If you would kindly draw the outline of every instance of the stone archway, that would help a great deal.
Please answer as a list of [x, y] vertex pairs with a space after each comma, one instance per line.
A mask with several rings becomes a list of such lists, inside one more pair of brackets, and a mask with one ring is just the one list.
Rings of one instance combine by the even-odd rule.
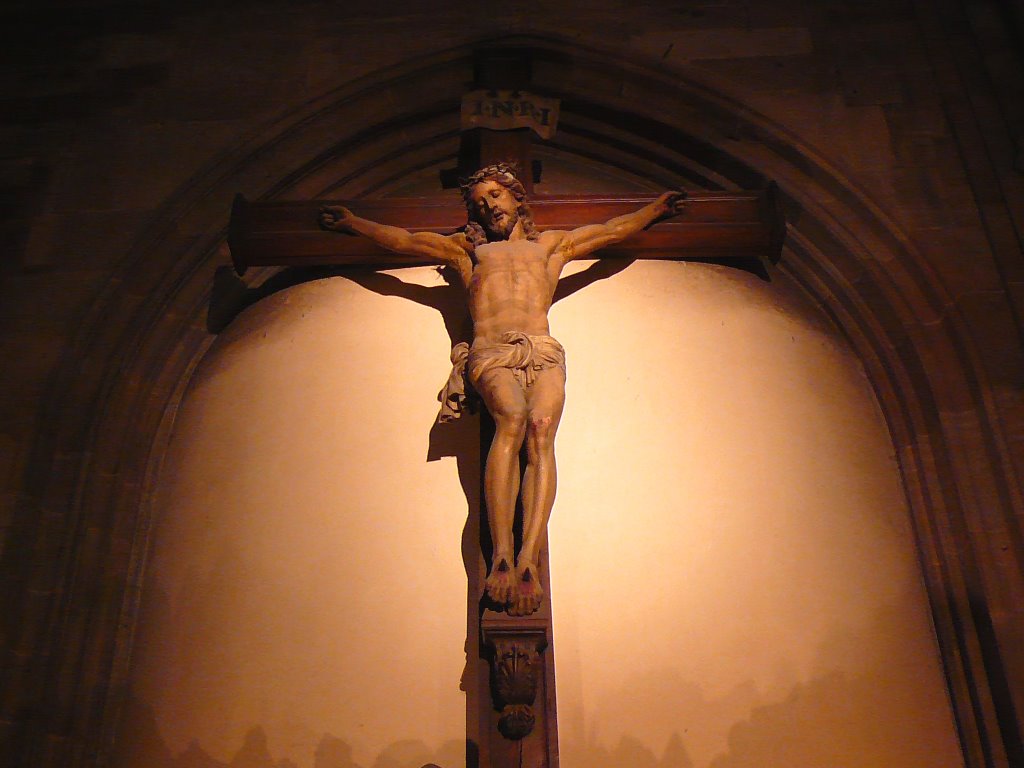
[[[121, 272], [83, 324], [78, 344], [53, 379], [46, 417], [59, 428], [39, 439], [33, 450], [35, 473], [29, 480], [45, 508], [72, 507], [71, 521], [56, 520], [22, 548], [44, 559], [59, 551], [64, 567], [60, 585], [24, 565], [15, 577], [37, 594], [59, 596], [21, 629], [25, 644], [46, 650], [25, 660], [17, 671], [20, 689], [33, 691], [47, 717], [28, 718], [26, 749], [50, 764], [89, 764], [111, 737], [113, 704], [123, 683], [148, 535], [147, 498], [181, 391], [210, 340], [202, 324], [213, 264], [221, 262], [227, 203], [239, 188], [253, 197], [355, 196], [385, 192], [411, 173], [433, 168], [453, 153], [456, 105], [473, 51], [459, 49], [373, 75], [290, 112], [198, 173], [166, 203], [153, 226], [140, 234]], [[980, 606], [1011, 606], [1013, 585], [993, 584], [976, 566], [1007, 515], [1018, 500], [983, 374], [955, 309], [894, 225], [826, 162], [756, 115], [696, 82], [683, 82], [554, 40], [503, 41], [535, 48], [535, 79], [564, 101], [563, 125], [555, 150], [603, 161], [663, 185], [680, 176], [697, 184], [743, 187], [771, 177], [781, 184], [792, 226], [784, 268], [835, 321], [864, 362], [887, 420], [898, 454], [968, 765], [1003, 764], [998, 713], [1008, 700], [999, 652], [1004, 630]]]

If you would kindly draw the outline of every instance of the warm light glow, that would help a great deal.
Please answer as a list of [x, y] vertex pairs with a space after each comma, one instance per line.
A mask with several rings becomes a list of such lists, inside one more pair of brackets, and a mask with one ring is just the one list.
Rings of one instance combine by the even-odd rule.
[[[695, 264], [640, 262], [555, 304], [551, 332], [568, 348], [568, 401], [557, 443], [560, 485], [551, 526], [560, 753], [562, 768], [831, 766], [925, 768], [960, 764], [891, 446], [859, 364], [835, 333], [783, 288], [734, 270]], [[466, 313], [460, 292], [443, 289], [430, 269], [401, 272], [406, 288], [387, 277], [367, 279], [379, 294], [339, 278], [299, 286], [260, 302], [237, 320], [204, 360], [180, 413], [160, 486], [157, 526], [132, 687], [152, 713], [164, 749], [176, 756], [191, 746], [227, 763], [242, 747], [311, 768], [318, 748], [341, 765], [464, 766], [466, 581], [460, 546], [468, 507], [455, 460], [427, 461], [438, 389], [448, 375], [448, 327], [458, 333]], [[462, 425], [463, 478], [472, 495], [479, 489], [475, 424]], [[147, 762], [122, 761], [116, 768], [149, 768]], [[435, 449], [453, 433], [434, 433]]]
[[558, 442], [562, 483], [550, 529], [562, 766], [570, 768], [657, 764], [720, 768], [827, 765], [875, 767], [959, 765], [959, 757], [894, 459], [885, 427], [857, 361], [832, 330], [782, 288], [734, 270], [693, 264], [642, 262], [569, 298], [552, 313], [555, 332], [571, 352], [568, 402]]
[[[394, 755], [451, 766], [464, 764], [465, 698], [458, 685], [465, 664], [466, 578], [459, 547], [468, 508], [453, 457], [427, 463], [428, 436], [437, 406], [434, 395], [447, 376], [447, 335], [435, 309], [372, 292], [341, 278], [303, 285], [268, 298], [239, 317], [204, 359], [181, 409], [160, 486], [157, 535], [145, 590], [145, 613], [137, 647], [133, 688], [153, 713], [167, 750], [178, 755], [193, 742], [215, 759], [229, 762], [255, 727], [263, 730], [270, 756], [310, 768], [318, 746], [346, 753], [361, 766]], [[432, 269], [403, 275], [432, 286], [438, 281]]]

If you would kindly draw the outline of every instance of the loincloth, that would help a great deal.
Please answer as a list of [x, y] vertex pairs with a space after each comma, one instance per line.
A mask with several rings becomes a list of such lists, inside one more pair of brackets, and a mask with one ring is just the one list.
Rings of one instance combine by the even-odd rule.
[[442, 423], [457, 419], [468, 406], [467, 381], [474, 386], [487, 371], [500, 367], [510, 369], [521, 387], [528, 389], [534, 382], [537, 372], [558, 366], [565, 374], [565, 351], [561, 344], [549, 335], [530, 335], [516, 331], [508, 331], [501, 336], [499, 342], [490, 343], [475, 341], [472, 346], [464, 342], [455, 345], [451, 353], [452, 369], [447, 383], [439, 394], [441, 407], [437, 420]]

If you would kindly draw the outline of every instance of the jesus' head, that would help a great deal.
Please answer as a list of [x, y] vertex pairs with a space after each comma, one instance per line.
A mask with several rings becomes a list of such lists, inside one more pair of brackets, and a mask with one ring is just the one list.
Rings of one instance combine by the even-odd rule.
[[538, 237], [526, 199], [525, 189], [517, 177], [514, 166], [504, 163], [497, 163], [480, 169], [462, 182], [460, 186], [470, 221], [465, 230], [467, 238], [474, 246], [493, 241], [510, 239], [518, 223], [524, 237], [533, 241]]

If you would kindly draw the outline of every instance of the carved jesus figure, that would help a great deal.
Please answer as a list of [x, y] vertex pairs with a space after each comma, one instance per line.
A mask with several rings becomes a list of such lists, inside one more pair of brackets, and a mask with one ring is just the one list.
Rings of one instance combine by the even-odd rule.
[[[460, 185], [470, 221], [464, 231], [449, 235], [410, 231], [360, 218], [342, 206], [324, 206], [319, 219], [324, 229], [361, 235], [391, 251], [432, 259], [455, 269], [466, 288], [474, 333], [472, 344], [453, 349], [453, 362], [479, 394], [495, 422], [495, 435], [489, 450], [484, 471], [484, 495], [494, 552], [485, 586], [488, 597], [512, 615], [529, 615], [539, 608], [543, 594], [537, 563], [539, 547], [554, 503], [556, 487], [554, 440], [564, 405], [565, 355], [562, 346], [549, 335], [548, 313], [563, 267], [572, 259], [586, 257], [682, 210], [685, 192], [667, 192], [635, 212], [570, 231], [536, 230], [527, 204], [525, 191], [512, 166], [501, 163], [484, 167]], [[525, 444], [526, 467], [522, 477], [523, 541], [517, 556], [514, 550], [513, 523], [520, 486], [520, 453]]]

